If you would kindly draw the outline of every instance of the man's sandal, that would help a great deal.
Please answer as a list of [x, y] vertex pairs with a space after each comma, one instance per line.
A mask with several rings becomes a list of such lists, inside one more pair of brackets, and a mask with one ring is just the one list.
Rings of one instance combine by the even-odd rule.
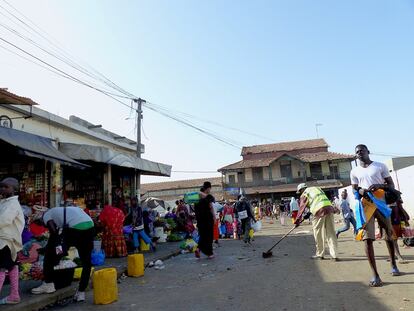
[[401, 274], [397, 267], [393, 267], [391, 273], [392, 276], [400, 276]]
[[375, 277], [369, 282], [369, 286], [372, 287], [379, 287], [383, 286], [383, 283], [379, 277]]

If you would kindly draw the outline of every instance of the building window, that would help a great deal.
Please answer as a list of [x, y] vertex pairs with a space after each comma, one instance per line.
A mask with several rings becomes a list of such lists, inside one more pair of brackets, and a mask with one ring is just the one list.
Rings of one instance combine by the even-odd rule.
[[235, 184], [236, 183], [235, 176], [236, 175], [229, 175], [229, 183], [231, 184]]
[[292, 172], [291, 163], [289, 162], [285, 163], [281, 163], [280, 165], [280, 168], [281, 176], [287, 178], [292, 178]]
[[321, 163], [311, 163], [310, 166], [310, 171], [312, 179], [322, 180], [323, 178], [322, 167]]
[[332, 179], [336, 179], [340, 178], [340, 176], [338, 166], [337, 164], [330, 164], [330, 176]]
[[252, 171], [253, 177], [253, 181], [263, 181], [263, 168], [261, 167], [257, 168], [253, 168]]

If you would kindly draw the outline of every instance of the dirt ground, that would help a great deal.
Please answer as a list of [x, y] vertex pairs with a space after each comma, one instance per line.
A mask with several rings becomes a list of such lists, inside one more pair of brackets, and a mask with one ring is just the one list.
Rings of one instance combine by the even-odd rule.
[[127, 278], [119, 285], [119, 300], [111, 305], [101, 306], [93, 306], [93, 293], [88, 291], [88, 302], [81, 304], [73, 304], [58, 309], [65, 310], [93, 310], [99, 308], [103, 310], [137, 310], [202, 311], [307, 310], [351, 310], [372, 310], [376, 311], [397, 310], [414, 310], [414, 248], [400, 249], [410, 262], [399, 267], [403, 275], [398, 277], [391, 277], [385, 243], [380, 241], [375, 243], [378, 268], [385, 285], [380, 288], [371, 288], [367, 285], [371, 276], [368, 263], [365, 257], [363, 243], [354, 241], [350, 230], [339, 237], [339, 254], [341, 261], [333, 262], [329, 260], [317, 261], [310, 259], [314, 251], [314, 242], [310, 225], [303, 225], [274, 249], [272, 259], [262, 259], [262, 253], [279, 237], [290, 229], [290, 225], [285, 226], [265, 220], [263, 230], [256, 236], [252, 247], [244, 247], [240, 241], [224, 240], [220, 242], [221, 246], [216, 249], [216, 258], [212, 260], [204, 259], [196, 260], [193, 254], [184, 254], [166, 261], [164, 270], [147, 269], [143, 278]]

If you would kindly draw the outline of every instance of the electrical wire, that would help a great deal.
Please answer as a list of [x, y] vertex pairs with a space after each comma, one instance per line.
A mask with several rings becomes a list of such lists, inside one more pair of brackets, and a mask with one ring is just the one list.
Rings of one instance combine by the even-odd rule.
[[[4, 24], [0, 23], [0, 26], [4, 28], [13, 34], [17, 36], [35, 46], [41, 50], [45, 53], [61, 61], [67, 65], [95, 79], [97, 79], [80, 69], [75, 67], [75, 66], [68, 61], [61, 57], [56, 55], [53, 53], [44, 48], [40, 45], [31, 39], [23, 35], [16, 30]], [[108, 90], [104, 90], [108, 93], [114, 96], [127, 99], [131, 99], [131, 97], [129, 97], [113, 93]], [[91, 85], [95, 83], [88, 81], [86, 82]], [[95, 85], [95, 87], [100, 88], [102, 89], [101, 85], [100, 87]]]
[[58, 68], [46, 62], [32, 54], [19, 47], [16, 45], [1, 37], [0, 36], [0, 40], [10, 45], [11, 46], [35, 59], [49, 67], [54, 69], [64, 75], [68, 76], [76, 82], [83, 85], [95, 90], [109, 97], [127, 107], [129, 108], [131, 107], [127, 104], [121, 101], [110, 94], [100, 89], [86, 83], [61, 70]]
[[200, 128], [195, 126], [188, 122], [175, 117], [167, 114], [161, 111], [158, 111], [154, 108], [150, 106], [146, 105], [147, 108], [156, 112], [166, 117], [174, 120], [180, 123], [192, 128], [197, 131], [210, 137], [223, 143], [235, 148], [239, 150], [241, 149], [241, 146], [239, 146], [219, 137]]
[[194, 126], [204, 131], [205, 132], [207, 132], [216, 137], [219, 137], [220, 139], [230, 143], [234, 145], [240, 146], [244, 145], [244, 144], [231, 138], [220, 135], [220, 133], [215, 132], [211, 129], [202, 127], [195, 123], [191, 120], [178, 116], [171, 112], [160, 111], [156, 108], [147, 106], [148, 105], [144, 104], [145, 107], [150, 108], [151, 108], [159, 113], [163, 113], [164, 117], [166, 115], [169, 117], [174, 117], [174, 120], [179, 120], [185, 122], [185, 126], [189, 124]]
[[[244, 144], [231, 138], [220, 135], [221, 134], [213, 131], [213, 130], [199, 126], [193, 122], [194, 121], [187, 118], [182, 117], [169, 110], [163, 110], [165, 111], [160, 110], [165, 113], [169, 116], [173, 116], [177, 119], [184, 121], [189, 124], [191, 124], [195, 126], [220, 138], [235, 145], [244, 145]], [[148, 107], [148, 105], [147, 103], [143, 103], [144, 107]], [[157, 111], [159, 111], [158, 108], [153, 107], [151, 107]]]
[[[136, 99], [137, 97], [131, 93], [126, 91], [89, 65], [94, 74], [71, 59], [72, 56], [56, 44], [41, 32], [45, 32], [32, 21], [7, 1], [3, 1], [26, 19], [33, 25], [41, 31], [40, 32], [4, 7], [0, 5], [0, 7], [17, 20], [23, 25], [31, 31], [26, 30], [24, 31], [33, 32], [45, 40], [54, 47], [55, 52], [51, 52], [36, 42], [18, 32], [18, 31], [3, 24], [0, 25], [17, 36], [30, 43], [49, 55], [55, 58], [81, 73], [101, 82], [117, 91], [125, 96], [113, 93], [95, 84], [89, 81], [86, 82], [70, 74], [32, 54], [12, 43], [0, 37], [0, 40], [10, 45], [47, 66], [46, 67], [36, 62], [32, 62], [39, 66], [63, 77], [93, 89], [113, 99], [128, 108], [133, 109], [133, 108], [114, 97], [118, 97], [128, 99]], [[241, 150], [241, 143], [229, 138], [224, 138], [210, 130], [203, 129], [184, 117], [189, 117], [204, 122], [209, 123], [246, 134], [274, 141], [271, 139], [254, 133], [231, 127], [226, 126], [217, 122], [204, 119], [187, 113], [176, 111], [174, 116], [172, 110], [162, 106], [151, 103], [146, 103], [145, 107], [166, 117], [191, 128], [223, 143]], [[16, 52], [15, 54], [27, 60], [29, 60]], [[4, 16], [4, 14], [0, 12]]]
[[[65, 61], [60, 58], [59, 59], [75, 69], [92, 78], [99, 80], [109, 86], [121, 93], [125, 95], [129, 98], [136, 98], [132, 94], [126, 91], [117, 85], [112, 81], [96, 70], [89, 66], [94, 72], [104, 79], [92, 74], [91, 72], [70, 59], [71, 55], [48, 38], [40, 32], [35, 29], [23, 20], [11, 12], [6, 8], [0, 4], [0, 7], [26, 27], [45, 40], [53, 46], [57, 50], [64, 54], [63, 57], [66, 61]], [[46, 32], [39, 27], [31, 20], [12, 5], [5, 0], [2, 0], [31, 23], [41, 31]], [[51, 55], [57, 58], [59, 58], [55, 55]], [[1, 15], [5, 16], [4, 14]]]
[[252, 136], [259, 138], [266, 139], [266, 140], [274, 142], [274, 139], [254, 133], [240, 129], [234, 127], [230, 127], [222, 124], [216, 121], [209, 120], [202, 118], [198, 116], [183, 112], [176, 110], [172, 110], [163, 106], [155, 104], [151, 102], [146, 102], [149, 104], [160, 109], [164, 110], [168, 112], [173, 112], [187, 116], [197, 120], [212, 124], [224, 128], [235, 131]]

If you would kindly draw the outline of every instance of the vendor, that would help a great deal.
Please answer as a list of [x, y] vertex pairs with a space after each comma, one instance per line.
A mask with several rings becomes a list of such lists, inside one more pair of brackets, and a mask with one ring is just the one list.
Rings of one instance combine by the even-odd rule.
[[[75, 301], [85, 301], [85, 291], [88, 285], [91, 271], [91, 255], [93, 248], [93, 242], [95, 233], [93, 220], [83, 210], [78, 207], [70, 206], [65, 207], [56, 207], [51, 209], [44, 213], [43, 217], [43, 224], [48, 227], [51, 234], [46, 247], [43, 267], [44, 277], [44, 282], [41, 286], [32, 289], [32, 294], [39, 294], [52, 293], [56, 291], [53, 281], [54, 266], [58, 264], [63, 254], [72, 246], [78, 250], [79, 256], [82, 263], [82, 274], [78, 290], [75, 296]], [[63, 229], [62, 235], [59, 235], [59, 229]]]
[[19, 188], [19, 184], [17, 180], [13, 178], [5, 178], [0, 184], [0, 194], [1, 198], [0, 203], [0, 293], [4, 282], [7, 270], [10, 281], [10, 295], [0, 300], [0, 304], [16, 304], [20, 302], [19, 289], [19, 270], [16, 262], [17, 254], [22, 248], [22, 234], [24, 227], [24, 217], [22, 209], [18, 201], [17, 193]]

